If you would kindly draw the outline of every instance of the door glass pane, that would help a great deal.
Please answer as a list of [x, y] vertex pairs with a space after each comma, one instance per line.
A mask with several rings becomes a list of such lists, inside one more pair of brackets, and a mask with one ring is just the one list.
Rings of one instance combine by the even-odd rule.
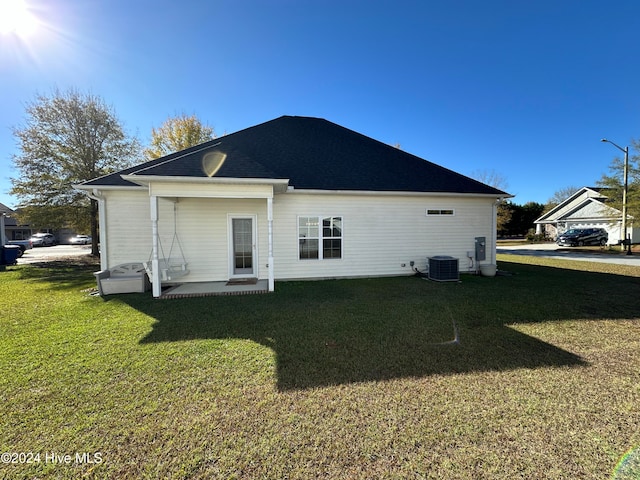
[[234, 273], [238, 274], [247, 273], [253, 273], [253, 268], [252, 264], [253, 258], [253, 236], [252, 219], [232, 219], [232, 225], [234, 264]]

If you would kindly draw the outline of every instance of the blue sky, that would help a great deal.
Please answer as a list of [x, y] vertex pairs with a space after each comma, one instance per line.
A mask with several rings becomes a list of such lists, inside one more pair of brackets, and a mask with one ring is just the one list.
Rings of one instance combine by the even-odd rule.
[[623, 147], [640, 135], [640, 41], [633, 23], [640, 13], [638, 0], [597, 1], [593, 0], [449, 0], [445, 1], [191, 0], [24, 0], [40, 24], [31, 35], [0, 34], [0, 202], [15, 207], [19, 200], [8, 195], [10, 177], [19, 174], [10, 167], [17, 148], [11, 129], [24, 123], [25, 106], [37, 93], [50, 94], [54, 88], [75, 88], [98, 95], [111, 105], [127, 130], [147, 143], [151, 130], [170, 116], [183, 113], [195, 114], [219, 134], [230, 133], [286, 114], [322, 117], [466, 175], [482, 170], [496, 172], [505, 179], [516, 203], [545, 202], [560, 188], [595, 184], [619, 151], [599, 140], [605, 136]]

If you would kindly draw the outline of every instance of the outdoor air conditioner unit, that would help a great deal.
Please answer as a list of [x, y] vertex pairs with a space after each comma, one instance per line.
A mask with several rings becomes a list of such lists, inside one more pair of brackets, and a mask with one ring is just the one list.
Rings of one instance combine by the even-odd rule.
[[430, 280], [441, 281], [459, 281], [459, 276], [458, 259], [450, 256], [435, 256], [433, 257], [428, 257], [428, 277]]

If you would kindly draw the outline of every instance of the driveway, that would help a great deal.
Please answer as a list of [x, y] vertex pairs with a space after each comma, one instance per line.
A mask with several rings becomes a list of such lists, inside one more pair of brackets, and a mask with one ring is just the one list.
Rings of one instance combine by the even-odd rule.
[[22, 257], [18, 258], [18, 264], [22, 264], [37, 263], [58, 260], [71, 257], [80, 256], [88, 256], [91, 252], [91, 245], [55, 245], [57, 246], [45, 247], [37, 247], [25, 251]]
[[522, 245], [516, 245], [502, 246], [498, 245], [497, 249], [497, 253], [502, 254], [534, 256], [561, 259], [607, 263], [625, 265], [640, 266], [640, 254], [628, 255], [613, 253], [603, 253], [594, 250], [593, 252], [583, 249], [573, 249], [569, 247], [559, 247], [555, 244], [524, 244]]

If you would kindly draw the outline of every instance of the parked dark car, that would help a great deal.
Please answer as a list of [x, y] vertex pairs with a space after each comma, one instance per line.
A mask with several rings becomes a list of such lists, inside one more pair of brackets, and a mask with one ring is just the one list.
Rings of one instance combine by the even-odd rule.
[[556, 243], [560, 246], [574, 246], [595, 245], [599, 245], [603, 246], [607, 244], [608, 240], [608, 234], [606, 230], [601, 228], [572, 228], [558, 236]]
[[52, 246], [56, 243], [54, 235], [49, 233], [36, 233], [29, 239], [32, 243], [33, 247], [40, 246]]

